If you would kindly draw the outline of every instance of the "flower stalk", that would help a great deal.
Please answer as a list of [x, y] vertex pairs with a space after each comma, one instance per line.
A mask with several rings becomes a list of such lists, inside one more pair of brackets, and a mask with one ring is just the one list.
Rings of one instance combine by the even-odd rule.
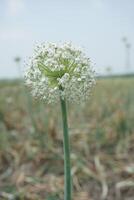
[[63, 127], [63, 137], [64, 153], [64, 173], [65, 179], [64, 184], [65, 182], [64, 186], [65, 190], [64, 188], [64, 200], [71, 200], [71, 192], [72, 194], [71, 189], [72, 191], [71, 182], [71, 172], [70, 155], [70, 147], [69, 140], [68, 127], [67, 116], [66, 101], [64, 98], [63, 100], [60, 96], [61, 108], [62, 113]]
[[64, 163], [65, 185], [65, 195], [64, 200], [71, 200], [72, 196], [71, 176], [70, 153], [69, 137], [68, 132], [67, 114], [66, 101], [73, 103], [84, 102], [90, 96], [92, 87], [95, 83], [95, 73], [92, 68], [92, 64], [89, 58], [84, 53], [81, 48], [76, 47], [71, 43], [67, 43], [59, 44], [46, 42], [42, 44], [36, 48], [33, 55], [29, 61], [28, 67], [25, 73], [25, 79], [27, 84], [31, 90], [33, 96], [42, 100], [48, 103], [54, 103], [58, 102], [60, 97], [61, 106], [63, 123], [63, 134], [64, 156]]

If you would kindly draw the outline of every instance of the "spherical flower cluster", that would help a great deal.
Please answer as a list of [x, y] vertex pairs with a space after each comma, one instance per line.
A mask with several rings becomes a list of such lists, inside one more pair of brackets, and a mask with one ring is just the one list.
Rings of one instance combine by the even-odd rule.
[[36, 48], [25, 73], [25, 77], [26, 83], [31, 89], [33, 96], [43, 99], [49, 103], [53, 102], [58, 101], [60, 97], [69, 101], [78, 102], [87, 99], [91, 92], [91, 89], [95, 82], [94, 78], [95, 74], [92, 68], [90, 60], [85, 55], [80, 48], [75, 47], [70, 43], [59, 44], [51, 43], [44, 43]]

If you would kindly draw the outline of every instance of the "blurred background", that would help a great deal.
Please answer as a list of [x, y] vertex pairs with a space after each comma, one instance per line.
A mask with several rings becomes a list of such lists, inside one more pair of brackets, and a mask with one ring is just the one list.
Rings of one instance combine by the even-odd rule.
[[84, 0], [86, 1], [78, 0], [58, 0], [54, 1], [50, 0], [29, 1], [23, 0], [0, 0], [0, 199], [27, 200], [63, 200], [63, 160], [62, 137], [62, 130], [60, 112], [60, 105], [55, 105], [49, 106], [33, 99], [24, 85], [23, 76], [24, 65], [28, 58], [32, 55], [33, 49], [36, 45], [45, 41], [56, 42], [72, 41], [76, 45], [81, 46], [85, 49], [86, 53], [91, 59], [97, 74], [97, 84], [94, 90], [91, 98], [85, 105], [81, 104], [81, 106], [68, 105], [69, 113], [69, 122], [71, 146], [71, 156], [74, 193], [73, 200], [133, 200], [134, 198], [134, 21], [134, 0]]

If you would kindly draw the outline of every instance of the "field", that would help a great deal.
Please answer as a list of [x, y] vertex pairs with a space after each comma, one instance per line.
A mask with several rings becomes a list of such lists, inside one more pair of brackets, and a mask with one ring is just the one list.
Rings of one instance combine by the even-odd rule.
[[[96, 87], [90, 100], [84, 105], [68, 105], [69, 113], [69, 126], [71, 146], [71, 157], [73, 181], [73, 200], [134, 200], [134, 77], [119, 77], [117, 78], [98, 79]], [[17, 81], [1, 81], [0, 84], [0, 200], [59, 200], [63, 200], [63, 159], [62, 138], [61, 111], [59, 105], [47, 105], [32, 98], [27, 90], [21, 82]]]

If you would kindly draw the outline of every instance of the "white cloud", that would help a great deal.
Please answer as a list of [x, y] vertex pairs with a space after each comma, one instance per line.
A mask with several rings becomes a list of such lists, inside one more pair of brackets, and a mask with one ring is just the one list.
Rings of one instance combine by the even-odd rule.
[[31, 37], [31, 35], [27, 30], [17, 29], [11, 29], [7, 28], [7, 29], [0, 30], [0, 40], [4, 41], [11, 40], [26, 40]]
[[11, 16], [17, 16], [19, 14], [21, 14], [19, 13], [23, 10], [24, 6], [24, 0], [6, 0], [7, 10], [7, 14], [9, 14]]

